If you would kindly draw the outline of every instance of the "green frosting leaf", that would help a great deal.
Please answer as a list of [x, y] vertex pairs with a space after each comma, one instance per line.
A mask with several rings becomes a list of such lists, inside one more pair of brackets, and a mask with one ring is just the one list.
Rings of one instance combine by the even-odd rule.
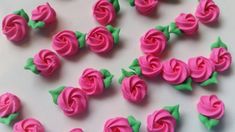
[[29, 20], [28, 25], [29, 26], [34, 29], [41, 28], [43, 28], [45, 26], [45, 22], [41, 21], [37, 21]]
[[63, 90], [64, 90], [65, 86], [61, 86], [53, 90], [50, 90], [49, 92], [51, 95], [54, 103], [57, 104], [57, 101], [58, 97]]
[[39, 74], [39, 72], [36, 67], [33, 61], [33, 58], [29, 58], [28, 60], [27, 58], [26, 66], [25, 64], [24, 69], [29, 70], [36, 74]]
[[114, 7], [116, 12], [119, 12], [120, 10], [120, 5], [118, 0], [109, 0], [110, 2], [111, 3], [112, 3]]
[[226, 44], [222, 41], [220, 37], [218, 37], [216, 42], [215, 42], [211, 45], [211, 49], [216, 48], [222, 47], [226, 49], [228, 49]]
[[200, 85], [204, 87], [212, 84], [217, 84], [218, 82], [217, 78], [218, 76], [218, 72], [213, 72], [212, 76], [207, 80], [201, 83]]
[[170, 115], [171, 114], [178, 122], [180, 118], [179, 108], [179, 105], [175, 105], [177, 106], [167, 106], [163, 108], [168, 111], [169, 111]]
[[118, 81], [119, 81], [120, 85], [122, 82], [122, 81], [125, 77], [129, 77], [130, 76], [135, 75], [135, 72], [131, 71], [126, 71], [125, 69], [121, 69], [122, 73], [122, 74]]
[[178, 36], [182, 35], [182, 33], [180, 29], [178, 27], [177, 29], [176, 23], [173, 22], [172, 24], [171, 22], [169, 28], [170, 26], [170, 31], [168, 32], [176, 34]]
[[29, 19], [29, 18], [27, 14], [24, 10], [25, 9], [21, 9], [19, 10], [18, 10], [14, 12], [13, 13], [17, 15], [19, 15], [23, 17], [24, 17], [24, 18], [28, 23]]
[[79, 47], [82, 48], [85, 46], [85, 39], [86, 41], [85, 37], [86, 39], [86, 34], [84, 34], [78, 31], [76, 31], [75, 34], [79, 43]]
[[157, 26], [156, 29], [162, 32], [163, 32], [167, 39], [168, 41], [170, 38], [169, 26], [168, 25], [166, 26]]
[[114, 28], [113, 26], [109, 25], [106, 26], [106, 27], [111, 33], [114, 39], [114, 43], [117, 44], [118, 44], [119, 40], [119, 38], [120, 28]]
[[139, 132], [140, 126], [141, 126], [141, 122], [137, 120], [132, 116], [128, 116], [128, 121], [133, 130], [133, 132]]
[[130, 66], [129, 67], [131, 70], [132, 68], [133, 72], [134, 70], [137, 75], [141, 75], [141, 69], [139, 65], [138, 59], [134, 59], [134, 60]]
[[104, 77], [103, 83], [104, 81], [105, 88], [109, 88], [110, 87], [112, 82], [113, 76], [107, 69], [101, 69], [100, 71]]
[[203, 123], [206, 128], [210, 130], [214, 127], [219, 124], [219, 120], [213, 119], [209, 119], [209, 118], [205, 116], [200, 114], [199, 117], [200, 121]]
[[131, 6], [135, 6], [135, 0], [128, 0], [128, 1]]
[[175, 89], [179, 90], [183, 90], [192, 91], [192, 79], [190, 78], [189, 77], [186, 81], [181, 84], [173, 86], [175, 87]]
[[0, 123], [2, 123], [6, 125], [10, 125], [14, 119], [15, 120], [19, 115], [19, 113], [16, 113], [12, 114], [6, 117], [0, 117]]

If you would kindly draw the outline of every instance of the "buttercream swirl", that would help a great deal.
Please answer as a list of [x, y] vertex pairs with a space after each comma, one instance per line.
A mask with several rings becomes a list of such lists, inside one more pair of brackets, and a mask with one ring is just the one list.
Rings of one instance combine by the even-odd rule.
[[21, 108], [21, 104], [20, 100], [17, 96], [10, 93], [5, 93], [1, 95], [0, 98], [0, 117], [6, 117], [12, 114], [19, 112], [20, 108]]
[[129, 123], [127, 119], [122, 117], [118, 117], [114, 118], [107, 120], [104, 126], [103, 132], [132, 132], [132, 129], [130, 125], [129, 124]]
[[144, 15], [148, 15], [152, 13], [153, 13], [156, 8], [158, 4], [159, 0], [135, 0], [134, 3], [136, 7], [137, 11]]
[[29, 118], [22, 120], [14, 124], [13, 128], [13, 132], [45, 132], [45, 130], [43, 126], [38, 120], [32, 118]]

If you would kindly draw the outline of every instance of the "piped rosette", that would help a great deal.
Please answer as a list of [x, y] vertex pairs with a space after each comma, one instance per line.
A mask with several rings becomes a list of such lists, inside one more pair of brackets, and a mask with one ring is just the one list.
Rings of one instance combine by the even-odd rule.
[[144, 15], [148, 15], [153, 14], [156, 9], [158, 4], [159, 4], [159, 0], [146, 0], [148, 1], [144, 0], [128, 0], [129, 4], [133, 7], [136, 7], [136, 9], [140, 14]]
[[26, 119], [25, 119], [15, 123], [13, 127], [13, 132], [29, 132], [27, 131], [36, 132], [45, 132], [45, 128], [44, 127], [41, 123], [41, 122], [36, 119], [32, 118], [28, 118]]

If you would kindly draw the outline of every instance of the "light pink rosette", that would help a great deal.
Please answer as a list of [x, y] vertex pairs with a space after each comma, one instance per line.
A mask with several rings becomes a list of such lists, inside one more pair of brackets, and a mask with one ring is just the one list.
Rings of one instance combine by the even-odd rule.
[[45, 132], [45, 130], [42, 124], [37, 120], [32, 118], [27, 118], [29, 119], [25, 119], [20, 121], [15, 124], [14, 124], [13, 128], [13, 132]]
[[20, 108], [21, 108], [21, 104], [20, 99], [16, 96], [10, 93], [4, 93], [6, 94], [2, 94], [0, 97], [0, 117], [6, 117], [12, 114], [19, 112]]
[[129, 124], [128, 120], [125, 118], [121, 117], [118, 117], [114, 118], [107, 120], [104, 126], [103, 132], [133, 132], [133, 131], [130, 125]]
[[144, 15], [148, 15], [152, 13], [153, 13], [156, 8], [158, 4], [159, 0], [134, 0], [134, 3], [136, 7], [137, 11]]
[[167, 110], [161, 109], [162, 110], [158, 110], [151, 114], [147, 117], [147, 128], [148, 132], [174, 132], [175, 130], [176, 124], [176, 120]]
[[210, 60], [214, 63], [215, 67], [215, 71], [222, 72], [228, 69], [231, 65], [232, 61], [232, 57], [230, 52], [229, 52], [224, 48], [213, 48], [211, 53], [210, 56]]
[[152, 54], [157, 56], [161, 54], [162, 54], [165, 49], [167, 43], [167, 39], [164, 34], [160, 31], [156, 29], [151, 29], [145, 33], [141, 38], [140, 40], [141, 44], [141, 50], [146, 54]]
[[71, 130], [69, 131], [71, 132], [82, 132], [84, 131], [80, 128], [75, 128]]
[[201, 96], [199, 103], [197, 105], [197, 109], [199, 113], [203, 115], [212, 119], [216, 119], [219, 120], [224, 114], [224, 108], [225, 110], [224, 103], [215, 95], [211, 95], [209, 96]]

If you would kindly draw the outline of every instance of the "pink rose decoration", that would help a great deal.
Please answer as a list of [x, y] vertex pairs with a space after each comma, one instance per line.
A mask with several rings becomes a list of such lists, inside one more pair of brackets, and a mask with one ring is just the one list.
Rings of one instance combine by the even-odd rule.
[[191, 35], [195, 34], [198, 30], [198, 21], [192, 14], [188, 14], [182, 13], [177, 17], [176, 16], [175, 23], [176, 21], [176, 26], [187, 35]]
[[44, 76], [49, 76], [53, 74], [60, 66], [60, 61], [57, 55], [53, 52], [49, 50], [45, 49], [42, 50], [34, 56], [34, 63], [37, 69], [40, 73], [41, 74]]
[[188, 65], [191, 72], [191, 76], [194, 81], [197, 82], [203, 82], [209, 79], [213, 72], [214, 72], [215, 68], [215, 67], [211, 60], [208, 59], [204, 57], [200, 56], [198, 57], [190, 58], [188, 62]]
[[161, 62], [159, 58], [152, 55], [145, 55], [138, 58], [139, 66], [140, 64], [142, 74], [147, 77], [155, 77], [160, 74], [162, 70], [162, 66]]
[[19, 112], [20, 108], [21, 108], [21, 104], [20, 99], [16, 96], [10, 93], [4, 93], [6, 94], [2, 94], [0, 97], [0, 117], [6, 117], [12, 114]]
[[219, 120], [224, 114], [224, 104], [221, 100], [220, 101], [216, 95], [211, 95], [209, 96], [201, 96], [199, 103], [197, 105], [197, 109], [199, 113], [203, 115], [212, 119], [216, 119]]
[[14, 124], [13, 128], [13, 132], [45, 132], [43, 125], [37, 120], [32, 118], [27, 118], [29, 119], [25, 119], [18, 122]]
[[128, 120], [125, 118], [119, 117], [115, 117], [117, 118], [108, 119], [110, 120], [106, 121], [103, 132], [133, 132], [131, 126], [129, 124]]
[[148, 116], [147, 119], [147, 128], [148, 132], [173, 132], [175, 131], [176, 123], [176, 119], [166, 110], [162, 109], [157, 111], [156, 111]]
[[28, 27], [27, 22], [24, 18], [24, 17], [17, 15], [13, 14], [9, 14], [11, 15], [8, 15], [3, 18], [2, 25], [2, 31], [4, 35], [6, 35], [7, 38], [12, 41], [17, 42], [23, 40], [27, 35], [28, 31]]
[[211, 23], [217, 21], [220, 13], [220, 11], [219, 7], [215, 4], [213, 0], [200, 0], [199, 3], [198, 8], [197, 6], [196, 12], [195, 14], [198, 19], [203, 23]]
[[71, 132], [82, 132], [84, 131], [80, 128], [75, 128], [71, 130], [69, 131]]
[[104, 89], [103, 76], [101, 73], [101, 72], [91, 68], [88, 68], [84, 70], [79, 80], [79, 84], [80, 84], [82, 90], [88, 95], [98, 95], [102, 93]]
[[190, 71], [187, 65], [187, 63], [186, 65], [183, 61], [173, 58], [169, 60], [165, 62], [164, 61], [162, 75], [163, 79], [167, 81], [168, 83], [173, 84], [177, 84], [175, 85], [183, 83], [188, 78], [190, 74]]
[[213, 48], [210, 56], [210, 60], [214, 63], [215, 67], [215, 71], [222, 72], [228, 69], [231, 65], [232, 61], [232, 57], [230, 53], [224, 48]]
[[141, 44], [141, 50], [146, 54], [152, 54], [157, 56], [161, 54], [162, 54], [165, 49], [167, 43], [167, 39], [164, 34], [160, 31], [156, 29], [150, 29], [149, 31], [142, 36], [140, 40]]
[[62, 56], [67, 57], [71, 56], [77, 53], [79, 49], [79, 46], [77, 38], [74, 32], [68, 30], [64, 30], [64, 31], [59, 32], [53, 36], [52, 43], [52, 47], [56, 52]]
[[121, 90], [122, 90], [123, 97], [129, 101], [137, 103], [142, 102], [145, 97], [147, 93], [147, 84], [143, 81], [145, 80], [140, 79], [139, 76], [135, 75], [133, 75], [129, 77], [125, 77], [122, 82]]
[[86, 111], [88, 106], [88, 100], [87, 96], [83, 91], [78, 88], [68, 87], [66, 87], [60, 94], [57, 101], [59, 106], [63, 111], [65, 115], [70, 116], [74, 116], [82, 113]]
[[135, 0], [134, 3], [136, 7], [137, 11], [144, 15], [148, 15], [152, 13], [156, 8], [158, 4], [159, 0]]
[[107, 25], [113, 22], [113, 21], [116, 17], [116, 14], [114, 6], [107, 0], [98, 0], [95, 4], [93, 10], [93, 14], [95, 18], [99, 23], [103, 25]]

